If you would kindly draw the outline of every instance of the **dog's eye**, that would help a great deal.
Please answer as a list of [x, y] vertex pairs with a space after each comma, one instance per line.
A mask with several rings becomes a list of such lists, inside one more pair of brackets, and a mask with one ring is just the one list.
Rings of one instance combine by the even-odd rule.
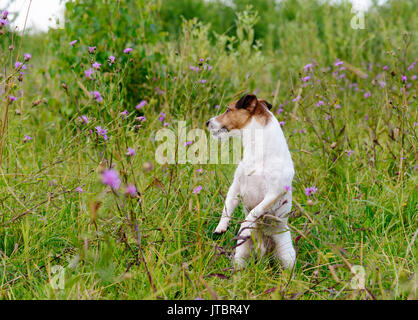
[[226, 111], [227, 114], [230, 110], [229, 107]]

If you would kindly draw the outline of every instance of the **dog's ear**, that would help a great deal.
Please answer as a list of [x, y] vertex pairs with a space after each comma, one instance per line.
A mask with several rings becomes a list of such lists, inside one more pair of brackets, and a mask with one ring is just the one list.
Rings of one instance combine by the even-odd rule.
[[257, 98], [255, 95], [251, 94], [245, 94], [244, 96], [239, 99], [235, 106], [238, 109], [250, 109], [254, 108], [257, 102]]
[[270, 103], [265, 100], [258, 100], [263, 103], [264, 103], [266, 107], [270, 110], [271, 110], [272, 106]]

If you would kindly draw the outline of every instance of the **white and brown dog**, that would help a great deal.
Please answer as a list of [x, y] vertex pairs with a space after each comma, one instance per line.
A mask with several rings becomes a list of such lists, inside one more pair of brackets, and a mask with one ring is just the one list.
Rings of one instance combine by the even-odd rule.
[[242, 267], [254, 247], [260, 256], [271, 251], [279, 260], [284, 268], [292, 268], [295, 262], [296, 255], [287, 223], [289, 214], [291, 210], [292, 195], [291, 186], [294, 174], [293, 162], [283, 133], [279, 123], [275, 117], [270, 111], [271, 105], [264, 100], [258, 100], [255, 95], [247, 94], [237, 101], [229, 104], [226, 112], [207, 121], [206, 125], [214, 137], [221, 139], [236, 135], [241, 136], [244, 150], [243, 157], [236, 170], [233, 182], [229, 189], [220, 221], [215, 231], [219, 234], [225, 232], [229, 225], [232, 215], [242, 198], [246, 217], [245, 221], [241, 224], [234, 259], [236, 266]]

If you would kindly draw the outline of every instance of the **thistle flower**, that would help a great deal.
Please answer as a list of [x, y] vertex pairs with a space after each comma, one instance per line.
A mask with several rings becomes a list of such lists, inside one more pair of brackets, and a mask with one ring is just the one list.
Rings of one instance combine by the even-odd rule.
[[317, 107], [321, 107], [320, 106], [325, 104], [324, 101], [320, 100], [316, 105]]
[[99, 127], [101, 126], [96, 126], [98, 127], [95, 127], [96, 131], [97, 134], [103, 137], [104, 140], [107, 140], [108, 138], [107, 133], [107, 129], [103, 128]]
[[299, 94], [298, 96], [293, 99], [292, 101], [295, 102], [299, 101], [301, 97]]
[[308, 71], [313, 68], [313, 64], [311, 63], [310, 63], [306, 65], [305, 64], [304, 69], [306, 71]]
[[192, 144], [194, 142], [192, 141], [187, 141], [185, 144], [185, 146], [188, 146]]
[[75, 187], [75, 192], [79, 193], [83, 193], [83, 191], [82, 187], [77, 187], [76, 189]]
[[115, 170], [111, 169], [107, 170], [105, 170], [102, 174], [102, 183], [111, 187], [112, 189], [117, 190], [120, 188], [121, 181], [119, 177], [119, 175]]
[[197, 169], [196, 172], [200, 174], [201, 173], [203, 172], [203, 169], [201, 168]]
[[102, 96], [101, 96], [100, 92], [96, 91], [92, 91], [91, 93], [98, 103], [102, 102], [103, 100]]
[[200, 185], [198, 186], [197, 187], [193, 189], [193, 193], [195, 194], [199, 194], [201, 192], [202, 188], [202, 186]]
[[144, 107], [147, 103], [147, 102], [146, 100], [142, 100], [135, 108], [138, 110]]
[[343, 64], [343, 63], [344, 62], [339, 59], [338, 58], [334, 65], [337, 66], [339, 66]]
[[352, 150], [347, 150], [349, 151], [345, 151], [347, 152], [347, 156], [349, 157], [355, 152]]
[[310, 196], [316, 193], [318, 190], [315, 186], [311, 186], [313, 187], [305, 188], [305, 195]]
[[25, 54], [24, 55], [24, 59], [27, 63], [32, 57], [31, 54], [27, 53]]
[[166, 115], [163, 111], [162, 113], [161, 111], [159, 119], [160, 122], [164, 122]]
[[12, 95], [11, 95], [8, 97], [10, 102], [13, 102], [17, 100], [17, 97], [16, 97]]
[[89, 46], [88, 50], [90, 54], [94, 54], [96, 50], [96, 49], [95, 45], [94, 47]]
[[198, 83], [204, 84], [208, 81], [204, 79], [202, 79], [198, 81], [200, 82]]
[[128, 147], [128, 149], [126, 155], [131, 157], [135, 155], [136, 152], [135, 149]]
[[89, 68], [89, 69], [85, 71], [85, 76], [89, 79], [91, 79], [91, 77], [93, 73], [94, 72], [92, 68]]
[[415, 66], [416, 64], [416, 62], [414, 62], [408, 67], [408, 71], [412, 70]]
[[305, 76], [307, 77], [303, 77], [302, 80], [302, 81], [306, 82], [312, 77], [310, 76]]
[[288, 185], [284, 186], [284, 187], [286, 191], [287, 192], [292, 191], [292, 187], [290, 186], [286, 186]]
[[92, 64], [92, 67], [96, 69], [97, 70], [99, 70], [101, 66], [101, 64], [97, 62], [96, 62]]
[[280, 126], [284, 126], [285, 125], [285, 121], [281, 121], [279, 122]]
[[78, 118], [81, 122], [83, 122], [87, 125], [89, 121], [87, 116], [85, 115], [83, 115]]
[[371, 96], [371, 93], [370, 92], [367, 92], [364, 94], [364, 98], [367, 98]]
[[71, 46], [74, 46], [78, 41], [79, 40], [74, 40], [69, 43]]
[[23, 65], [24, 64], [18, 61], [14, 64], [16, 70], [19, 70]]
[[121, 115], [123, 119], [126, 119], [129, 114], [130, 113], [126, 110], [125, 110], [119, 114]]
[[134, 198], [136, 196], [137, 192], [137, 190], [135, 186], [131, 184], [130, 184], [126, 186], [125, 190], [125, 194], [131, 197], [132, 198]]
[[115, 62], [115, 57], [111, 55], [112, 56], [109, 56], [108, 60], [109, 64], [114, 64]]
[[124, 49], [123, 53], [128, 54], [134, 49], [131, 48], [128, 48]]
[[135, 118], [136, 121], [141, 122], [145, 122], [146, 121], [146, 117], [145, 116], [142, 116]]
[[27, 142], [33, 139], [31, 136], [27, 135], [25, 135], [23, 141], [24, 142], [26, 143]]
[[401, 76], [401, 81], [404, 82], [408, 81], [407, 80], [407, 77], [404, 75]]

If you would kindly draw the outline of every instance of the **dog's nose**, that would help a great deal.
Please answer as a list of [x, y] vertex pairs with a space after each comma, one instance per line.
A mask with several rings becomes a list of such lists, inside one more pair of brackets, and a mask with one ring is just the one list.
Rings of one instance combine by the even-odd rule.
[[207, 128], [209, 125], [210, 120], [209, 119], [206, 123]]

